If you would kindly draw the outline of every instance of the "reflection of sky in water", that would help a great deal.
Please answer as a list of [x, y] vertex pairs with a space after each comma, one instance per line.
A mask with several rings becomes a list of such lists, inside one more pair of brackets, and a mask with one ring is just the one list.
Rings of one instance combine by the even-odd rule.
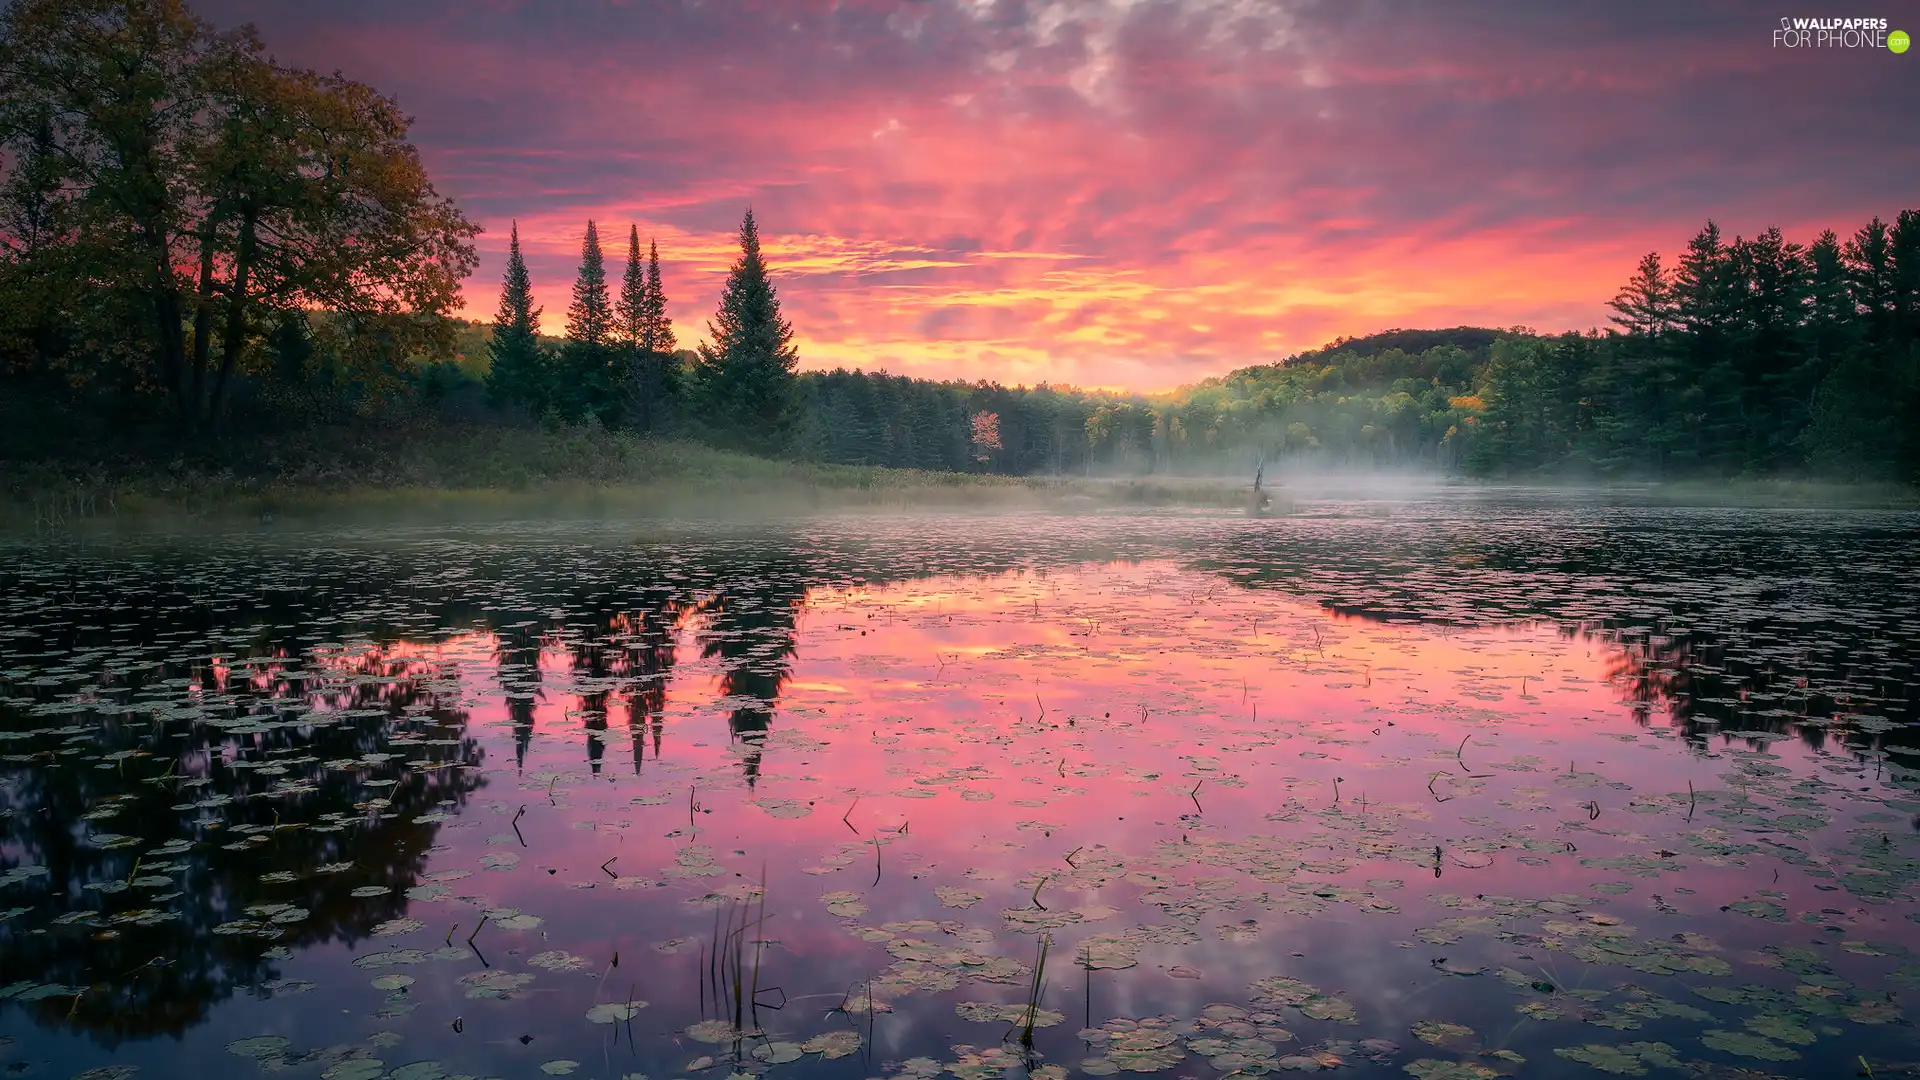
[[[1052, 932], [1041, 1005], [1065, 1015], [1034, 1034], [1041, 1061], [1077, 1072], [1160, 1064], [1194, 1077], [1330, 1064], [1388, 1076], [1420, 1058], [1460, 1063], [1458, 1076], [1591, 1072], [1554, 1048], [1662, 1041], [1674, 1055], [1812, 1076], [1920, 1057], [1882, 992], [1908, 986], [1914, 809], [1869, 741], [1695, 738], [1631, 708], [1648, 683], [1647, 649], [1546, 626], [1449, 628], [1351, 618], [1160, 561], [861, 585], [746, 575], [643, 604], [533, 595], [501, 599], [488, 627], [433, 634], [430, 570], [352, 613], [397, 627], [381, 641], [305, 637], [305, 660], [248, 663], [260, 640], [226, 639], [218, 663], [146, 691], [203, 707], [196, 727], [111, 715], [111, 739], [20, 711], [8, 795], [7, 865], [52, 867], [1, 892], [7, 987], [63, 986], [0, 1012], [6, 1059], [57, 1077], [120, 1061], [163, 1075], [256, 1068], [223, 1047], [266, 1034], [264, 1064], [352, 1078], [426, 1060], [471, 1075], [538, 1075], [542, 1062], [577, 1060], [579, 1076], [681, 1076], [703, 1055], [715, 1071], [891, 1076], [922, 1054], [972, 1077], [1000, 1074], [956, 1046], [998, 1047], [1010, 1024], [964, 1019], [959, 1002], [1022, 1004], [1043, 929]], [[715, 928], [759, 917], [759, 1047], [851, 1029], [872, 1042], [851, 1060], [739, 1061], [685, 1030], [732, 1007], [713, 1002]], [[233, 799], [197, 809], [175, 906], [205, 911], [184, 924], [56, 920], [63, 912], [137, 912], [135, 880], [162, 809], [213, 801], [187, 791]], [[1179, 1040], [1249, 1037], [1219, 1069], [1194, 1053], [1163, 1064], [1119, 1037], [1077, 1040], [1082, 1025], [1155, 1017], [1171, 1020]], [[67, 829], [73, 852], [49, 851], [31, 802], [42, 781], [156, 811]], [[165, 1013], [165, 984], [202, 949], [223, 950], [232, 986], [167, 1019], [111, 1021], [94, 1000]], [[14, 657], [17, 701], [55, 702], [99, 678], [100, 657]], [[346, 710], [335, 728], [252, 730], [221, 702]], [[162, 738], [214, 750], [180, 754], [191, 790], [154, 765]], [[646, 1001], [630, 1024], [591, 1024], [590, 1009]], [[89, 836], [112, 830], [143, 842], [89, 857]], [[1435, 1019], [1475, 1032], [1421, 1042], [1409, 1029]], [[105, 760], [61, 750], [124, 743], [139, 754]], [[308, 911], [279, 933], [264, 902]], [[868, 990], [891, 1011], [835, 1011]], [[179, 1037], [114, 1043], [109, 1031]], [[53, 955], [86, 963], [37, 971]]]

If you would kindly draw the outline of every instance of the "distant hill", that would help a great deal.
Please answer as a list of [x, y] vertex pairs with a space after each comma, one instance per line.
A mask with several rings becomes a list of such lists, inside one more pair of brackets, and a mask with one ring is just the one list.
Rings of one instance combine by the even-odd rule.
[[1446, 381], [1472, 385], [1490, 357], [1492, 344], [1499, 340], [1534, 335], [1526, 328], [1457, 327], [1448, 329], [1392, 329], [1360, 337], [1340, 338], [1316, 350], [1303, 352], [1273, 363], [1245, 367], [1198, 383], [1197, 387], [1264, 384], [1289, 372], [1294, 375], [1339, 367], [1339, 386], [1384, 386], [1397, 379], [1411, 377], [1426, 381], [1439, 377]]
[[1284, 365], [1320, 363], [1336, 353], [1346, 353], [1359, 356], [1372, 356], [1395, 349], [1415, 355], [1435, 347], [1453, 346], [1473, 354], [1476, 360], [1485, 360], [1494, 341], [1513, 336], [1532, 336], [1532, 331], [1522, 327], [1507, 329], [1462, 326], [1448, 329], [1391, 329], [1364, 336], [1340, 338], [1316, 350], [1300, 353], [1280, 363]]

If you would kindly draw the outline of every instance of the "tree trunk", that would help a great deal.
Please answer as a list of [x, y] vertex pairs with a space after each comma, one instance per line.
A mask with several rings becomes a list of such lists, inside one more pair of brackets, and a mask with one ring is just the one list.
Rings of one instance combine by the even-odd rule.
[[245, 345], [246, 325], [246, 303], [251, 269], [256, 253], [255, 211], [250, 205], [243, 213], [222, 347], [221, 359], [208, 412], [209, 427], [217, 427], [223, 418], [226, 395], [237, 359]]
[[182, 312], [178, 296], [169, 280], [171, 269], [163, 259], [157, 264], [151, 295], [160, 355], [159, 359], [163, 382], [174, 395], [184, 423], [191, 424], [191, 402], [186, 377], [186, 361], [182, 330]]
[[190, 405], [185, 419], [190, 426], [197, 426], [201, 420], [200, 410], [205, 399], [203, 381], [211, 346], [214, 281], [216, 224], [211, 214], [203, 226], [201, 240], [201, 254], [193, 326], [193, 346], [189, 364], [190, 380]]

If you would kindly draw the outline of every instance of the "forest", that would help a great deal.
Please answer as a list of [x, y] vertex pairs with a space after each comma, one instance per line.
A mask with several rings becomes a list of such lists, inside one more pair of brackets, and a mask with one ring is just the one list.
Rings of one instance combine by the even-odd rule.
[[173, 0], [18, 0], [0, 22], [0, 460], [171, 461], [213, 448], [243, 456], [250, 441], [289, 431], [404, 431], [426, 440], [452, 428], [597, 429], [805, 461], [1013, 475], [1243, 475], [1261, 466], [1421, 469], [1485, 477], [1748, 477], [1790, 475], [1912, 482], [1920, 478], [1920, 212], [1908, 210], [1800, 244], [1775, 229], [1729, 239], [1710, 221], [1674, 255], [1646, 254], [1612, 302], [1609, 327], [1550, 335], [1520, 327], [1394, 330], [1353, 338], [1155, 395], [909, 378], [877, 371], [805, 371], [750, 209], [741, 218], [738, 255], [698, 347], [687, 348], [669, 316], [658, 250], [630, 224], [616, 281], [595, 221], [584, 222], [579, 266], [561, 334], [547, 333], [515, 229], [493, 321], [455, 318], [481, 229], [431, 183], [398, 104], [359, 82], [280, 65], [250, 29], [218, 31]]

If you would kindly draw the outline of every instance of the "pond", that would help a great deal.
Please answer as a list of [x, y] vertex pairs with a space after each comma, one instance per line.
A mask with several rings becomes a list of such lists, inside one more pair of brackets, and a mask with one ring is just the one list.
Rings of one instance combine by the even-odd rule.
[[1687, 509], [1517, 489], [1302, 504], [1296, 513], [822, 517], [768, 523], [608, 522], [323, 529], [85, 542], [17, 540], [0, 549], [0, 1056], [8, 1077], [290, 1077], [1009, 1078], [1151, 1074], [1199, 1080], [1298, 1072], [1446, 1080], [1499, 1077], [1920, 1075], [1920, 830], [1920, 517], [1909, 513]]

